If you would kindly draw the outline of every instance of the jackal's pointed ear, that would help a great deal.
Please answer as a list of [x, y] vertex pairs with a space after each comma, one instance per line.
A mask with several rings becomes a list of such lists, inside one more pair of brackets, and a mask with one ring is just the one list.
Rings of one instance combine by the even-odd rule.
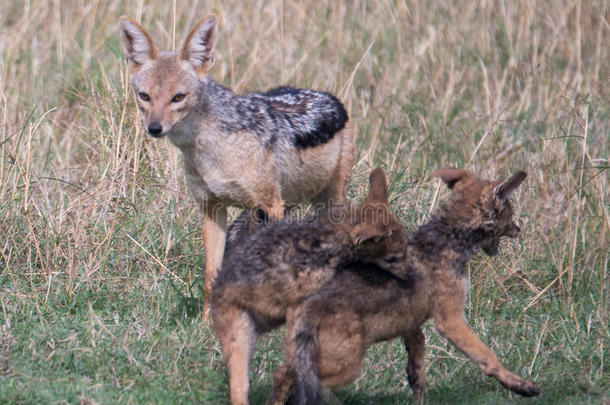
[[366, 243], [373, 243], [378, 244], [382, 242], [385, 237], [389, 236], [387, 232], [385, 234], [383, 229], [379, 227], [368, 224], [359, 224], [353, 228], [350, 232], [350, 236], [353, 242], [356, 247], [360, 247]]
[[143, 64], [149, 60], [155, 59], [157, 55], [157, 50], [152, 40], [146, 31], [140, 27], [137, 23], [124, 16], [120, 17], [121, 41], [124, 55], [128, 63], [131, 73], [137, 72]]
[[504, 200], [508, 200], [516, 188], [524, 181], [527, 176], [527, 173], [523, 171], [519, 171], [514, 174], [508, 179], [499, 185], [494, 189], [494, 193], [496, 197]]
[[366, 198], [366, 202], [379, 202], [388, 203], [388, 194], [387, 183], [385, 175], [380, 166], [370, 173], [369, 180], [369, 192]]
[[188, 35], [181, 50], [181, 58], [189, 62], [195, 69], [198, 75], [202, 76], [208, 72], [212, 65], [214, 60], [214, 56], [213, 52], [216, 39], [216, 17], [213, 15], [209, 15], [195, 26]]
[[448, 167], [435, 170], [431, 173], [431, 177], [439, 177], [447, 185], [449, 189], [453, 189], [456, 183], [471, 175], [468, 171], [462, 169], [454, 168], [450, 168]]

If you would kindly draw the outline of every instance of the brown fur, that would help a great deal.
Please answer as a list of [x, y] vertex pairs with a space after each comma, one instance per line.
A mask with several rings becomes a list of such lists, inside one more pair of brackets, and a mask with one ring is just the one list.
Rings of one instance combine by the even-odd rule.
[[[284, 213], [284, 203], [295, 204], [310, 200], [343, 203], [353, 164], [353, 134], [348, 124], [325, 142], [298, 147], [291, 143], [290, 136], [303, 128], [277, 128], [268, 116], [255, 123], [258, 132], [240, 129], [234, 127], [253, 127], [252, 118], [245, 115], [247, 101], [269, 99], [268, 105], [276, 111], [301, 114], [308, 119], [311, 112], [305, 102], [292, 104], [278, 97], [257, 94], [238, 97], [212, 82], [207, 75], [213, 63], [216, 38], [216, 18], [211, 14], [192, 28], [179, 52], [158, 52], [150, 36], [135, 22], [126, 17], [120, 19], [123, 46], [131, 77], [131, 82], [147, 131], [156, 137], [167, 135], [170, 141], [183, 152], [185, 173], [189, 191], [200, 204], [203, 217], [203, 237], [206, 256], [205, 265], [205, 291], [203, 316], [207, 319], [211, 286], [222, 261], [226, 232], [227, 207], [262, 208], [270, 218], [281, 219]], [[312, 100], [322, 93], [310, 92], [305, 101]], [[318, 119], [326, 114], [318, 112]], [[210, 88], [217, 92], [209, 95]]]
[[220, 340], [229, 375], [232, 404], [247, 404], [248, 380], [247, 372], [249, 360], [259, 334], [283, 324], [303, 298], [314, 292], [333, 277], [336, 268], [344, 262], [358, 260], [377, 266], [378, 270], [402, 277], [402, 268], [394, 265], [402, 260], [403, 246], [406, 241], [404, 230], [387, 205], [387, 187], [384, 174], [379, 168], [371, 173], [369, 193], [365, 201], [359, 206], [344, 205], [331, 207], [321, 212], [317, 216], [294, 223], [294, 219], [288, 218], [283, 221], [257, 226], [252, 233], [248, 233], [248, 214], [244, 213], [229, 229], [227, 247], [222, 269], [219, 273], [212, 291], [212, 315], [214, 331]]
[[468, 286], [466, 264], [474, 252], [480, 248], [490, 255], [496, 254], [502, 236], [517, 237], [520, 228], [512, 221], [513, 212], [508, 198], [525, 177], [525, 172], [519, 172], [503, 183], [481, 180], [463, 170], [446, 168], [434, 172], [433, 176], [441, 177], [453, 191], [449, 199], [434, 217], [410, 236], [405, 246], [403, 279], [380, 271], [369, 263], [353, 262], [338, 269], [335, 277], [293, 309], [288, 320], [286, 363], [279, 369], [269, 404], [283, 404], [290, 396], [296, 404], [315, 404], [321, 401], [321, 389], [340, 387], [353, 381], [359, 376], [362, 361], [369, 346], [378, 341], [401, 337], [409, 353], [407, 370], [409, 383], [418, 398], [422, 397], [424, 389], [424, 337], [420, 326], [429, 318], [433, 319], [440, 333], [462, 351], [489, 376], [493, 376], [504, 386], [523, 396], [533, 396], [539, 393], [539, 387], [505, 369], [491, 350], [483, 344], [466, 323], [464, 316], [464, 303]]

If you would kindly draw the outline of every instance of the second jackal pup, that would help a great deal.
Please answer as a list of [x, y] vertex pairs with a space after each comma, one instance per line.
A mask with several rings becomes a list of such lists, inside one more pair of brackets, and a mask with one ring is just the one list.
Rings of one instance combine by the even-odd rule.
[[399, 279], [388, 273], [379, 271], [368, 263], [354, 262], [337, 270], [337, 275], [294, 310], [288, 322], [286, 362], [277, 372], [274, 389], [269, 403], [282, 404], [290, 397], [296, 404], [319, 404], [322, 400], [321, 387], [334, 388], [348, 384], [359, 376], [361, 363], [369, 346], [378, 341], [401, 337], [409, 354], [407, 372], [410, 385], [417, 397], [421, 397], [424, 389], [424, 336], [420, 326], [429, 318], [433, 319], [440, 333], [462, 351], [488, 375], [493, 376], [505, 387], [523, 396], [533, 396], [539, 393], [538, 385], [523, 379], [504, 368], [495, 355], [475, 334], [466, 323], [464, 315], [464, 302], [468, 287], [466, 265], [472, 255], [480, 248], [489, 256], [497, 254], [500, 240], [503, 236], [516, 237], [521, 229], [512, 221], [513, 211], [508, 199], [515, 189], [526, 177], [526, 172], [518, 172], [503, 183], [481, 180], [465, 170], [446, 168], [435, 171], [432, 175], [440, 177], [453, 191], [449, 199], [429, 221], [408, 237], [405, 250], [403, 279]]
[[[295, 223], [295, 219], [257, 226], [249, 234], [247, 221], [230, 226], [223, 266], [213, 286], [211, 312], [214, 329], [221, 343], [223, 355], [228, 369], [231, 400], [234, 405], [248, 403], [248, 364], [259, 334], [279, 326], [285, 322], [293, 308], [306, 296], [312, 293], [333, 277], [335, 270], [342, 262], [356, 260], [376, 265], [382, 271], [394, 272], [399, 278], [401, 269], [392, 267], [397, 263], [401, 263], [406, 236], [402, 226], [387, 206], [387, 189], [385, 177], [381, 169], [377, 169], [371, 173], [369, 193], [363, 204], [356, 206], [344, 205], [331, 207], [315, 216]], [[249, 217], [244, 213], [242, 220]]]

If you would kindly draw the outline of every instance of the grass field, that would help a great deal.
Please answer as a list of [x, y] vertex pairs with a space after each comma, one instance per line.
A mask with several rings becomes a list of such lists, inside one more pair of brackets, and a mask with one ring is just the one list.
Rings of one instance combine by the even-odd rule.
[[[514, 198], [523, 235], [517, 240], [505, 241], [497, 258], [478, 255], [471, 264], [467, 316], [472, 327], [510, 369], [541, 384], [542, 396], [527, 401], [499, 387], [427, 325], [427, 404], [610, 403], [609, 293], [610, 207], [610, 6], [607, 1], [507, 1], [475, 0], [453, 1], [220, 1], [0, 0], [0, 403], [102, 404], [119, 403], [228, 403], [227, 377], [216, 338], [198, 316], [202, 285], [201, 215], [186, 189], [179, 152], [165, 140], [154, 140], [142, 130], [119, 48], [118, 19], [123, 13], [143, 23], [161, 48], [178, 48], [189, 29], [211, 11], [219, 16], [219, 33], [213, 79], [241, 93], [286, 84], [334, 92], [344, 101], [357, 128], [357, 156], [350, 196], [362, 199], [370, 169], [380, 164], [389, 172], [391, 204], [410, 230], [425, 221], [446, 192], [428, 173], [444, 165], [462, 166], [494, 179], [524, 168], [530, 174]], [[405, 351], [397, 341], [371, 347], [361, 379], [336, 393], [338, 400], [351, 404], [401, 404], [412, 400], [405, 373]], [[282, 330], [261, 340], [251, 371], [251, 402], [263, 404], [271, 388], [273, 371], [281, 360]]]

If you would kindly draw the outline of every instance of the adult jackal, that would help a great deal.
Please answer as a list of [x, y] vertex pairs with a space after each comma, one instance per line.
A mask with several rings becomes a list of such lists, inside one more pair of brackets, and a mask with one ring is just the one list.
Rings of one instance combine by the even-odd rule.
[[149, 35], [136, 23], [124, 16], [120, 20], [122, 44], [131, 75], [131, 84], [148, 133], [154, 137], [168, 136], [169, 140], [183, 152], [185, 173], [189, 191], [202, 206], [205, 255], [205, 278], [204, 317], [207, 318], [211, 286], [223, 257], [226, 229], [227, 207], [262, 208], [270, 218], [283, 218], [284, 202], [292, 204], [309, 200], [341, 203], [344, 199], [346, 186], [350, 181], [353, 162], [353, 140], [346, 110], [338, 99], [327, 93], [288, 87], [279, 87], [266, 92], [238, 96], [210, 79], [207, 74], [214, 61], [214, 48], [216, 37], [216, 18], [211, 14], [195, 26], [178, 52], [159, 52]]

